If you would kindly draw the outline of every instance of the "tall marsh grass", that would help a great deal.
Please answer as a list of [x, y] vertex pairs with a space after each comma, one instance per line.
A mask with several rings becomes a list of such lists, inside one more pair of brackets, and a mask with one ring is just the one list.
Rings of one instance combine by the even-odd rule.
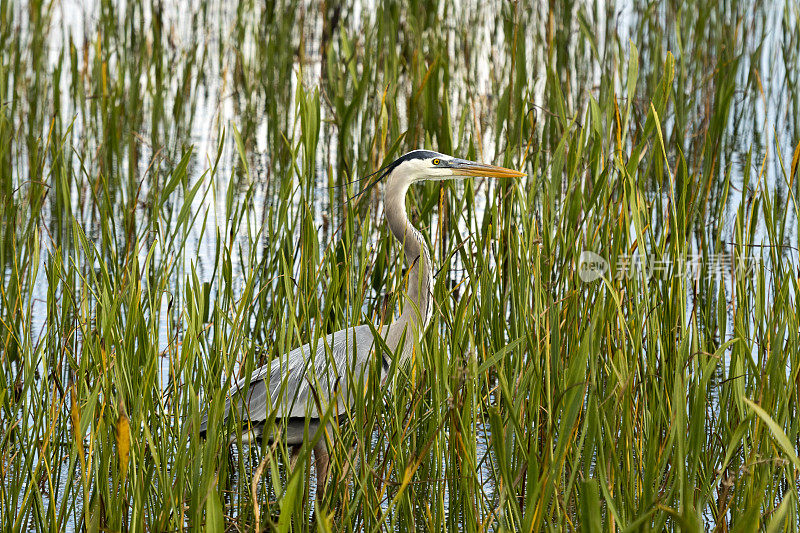
[[[799, 530], [800, 380], [798, 218], [800, 11], [797, 2], [641, 4], [413, 1], [360, 9], [308, 2], [60, 2], [0, 0], [0, 266], [0, 522], [4, 531], [237, 530], [319, 531]], [[407, 150], [420, 147], [526, 170], [529, 178], [513, 183], [427, 184], [410, 192], [407, 209], [431, 243], [437, 265], [435, 316], [409, 367], [383, 387], [373, 380], [337, 433], [328, 491], [319, 496], [311, 488], [308, 449], [290, 473], [284, 445], [227, 447], [231, 427], [221, 423], [224, 392], [231, 382], [283, 352], [350, 324], [387, 322], [396, 311], [403, 280], [399, 248], [383, 225], [379, 193], [352, 202], [363, 177]], [[212, 421], [206, 440], [196, 430], [205, 411]], [[588, 251], [603, 259], [587, 270]]]

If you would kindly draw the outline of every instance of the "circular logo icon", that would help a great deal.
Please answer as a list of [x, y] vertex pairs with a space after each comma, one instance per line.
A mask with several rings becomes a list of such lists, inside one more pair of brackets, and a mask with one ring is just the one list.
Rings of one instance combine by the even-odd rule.
[[587, 283], [597, 280], [605, 274], [609, 269], [609, 264], [603, 257], [591, 251], [582, 251], [579, 257], [578, 269], [578, 273], [581, 280]]

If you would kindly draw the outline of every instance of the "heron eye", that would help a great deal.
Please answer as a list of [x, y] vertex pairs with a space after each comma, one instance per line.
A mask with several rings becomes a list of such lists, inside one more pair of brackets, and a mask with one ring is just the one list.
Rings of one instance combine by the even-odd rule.
[[440, 159], [436, 158], [437, 159], [433, 159], [432, 163], [434, 164], [432, 165], [439, 165], [440, 163]]

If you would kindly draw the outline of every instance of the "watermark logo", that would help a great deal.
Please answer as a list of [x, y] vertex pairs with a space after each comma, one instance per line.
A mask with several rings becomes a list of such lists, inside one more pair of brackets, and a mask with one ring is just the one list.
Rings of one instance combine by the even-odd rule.
[[600, 255], [591, 251], [582, 251], [579, 257], [578, 269], [578, 273], [581, 280], [587, 283], [594, 281], [600, 278], [609, 271], [609, 263]]
[[649, 259], [645, 262], [641, 256], [623, 254], [617, 257], [613, 273], [608, 260], [593, 251], [582, 251], [579, 257], [578, 274], [582, 282], [590, 283], [604, 276], [610, 279], [621, 280], [643, 275], [646, 279], [679, 277], [689, 280], [710, 279], [719, 279], [729, 275], [739, 278], [754, 275], [757, 265], [757, 258], [751, 257], [734, 259], [730, 254], [709, 254], [705, 256], [697, 254], [690, 254], [682, 261], [673, 262], [670, 258], [656, 259]]

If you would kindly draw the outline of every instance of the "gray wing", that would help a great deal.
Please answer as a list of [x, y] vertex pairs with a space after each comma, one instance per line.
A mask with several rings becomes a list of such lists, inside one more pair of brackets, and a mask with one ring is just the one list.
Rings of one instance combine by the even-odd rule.
[[[242, 379], [232, 387], [225, 408], [225, 419], [229, 416], [231, 405], [237, 410], [242, 420], [249, 420], [254, 423], [264, 421], [274, 410], [277, 418], [294, 417], [308, 417], [319, 418], [330, 409], [333, 413], [340, 414], [353, 402], [353, 388], [365, 378], [369, 368], [370, 353], [375, 353], [373, 332], [367, 324], [338, 331], [318, 340], [314, 349], [308, 344], [301, 346], [255, 370], [250, 376], [249, 388], [244, 390], [248, 380]], [[201, 430], [206, 430], [204, 418]]]

